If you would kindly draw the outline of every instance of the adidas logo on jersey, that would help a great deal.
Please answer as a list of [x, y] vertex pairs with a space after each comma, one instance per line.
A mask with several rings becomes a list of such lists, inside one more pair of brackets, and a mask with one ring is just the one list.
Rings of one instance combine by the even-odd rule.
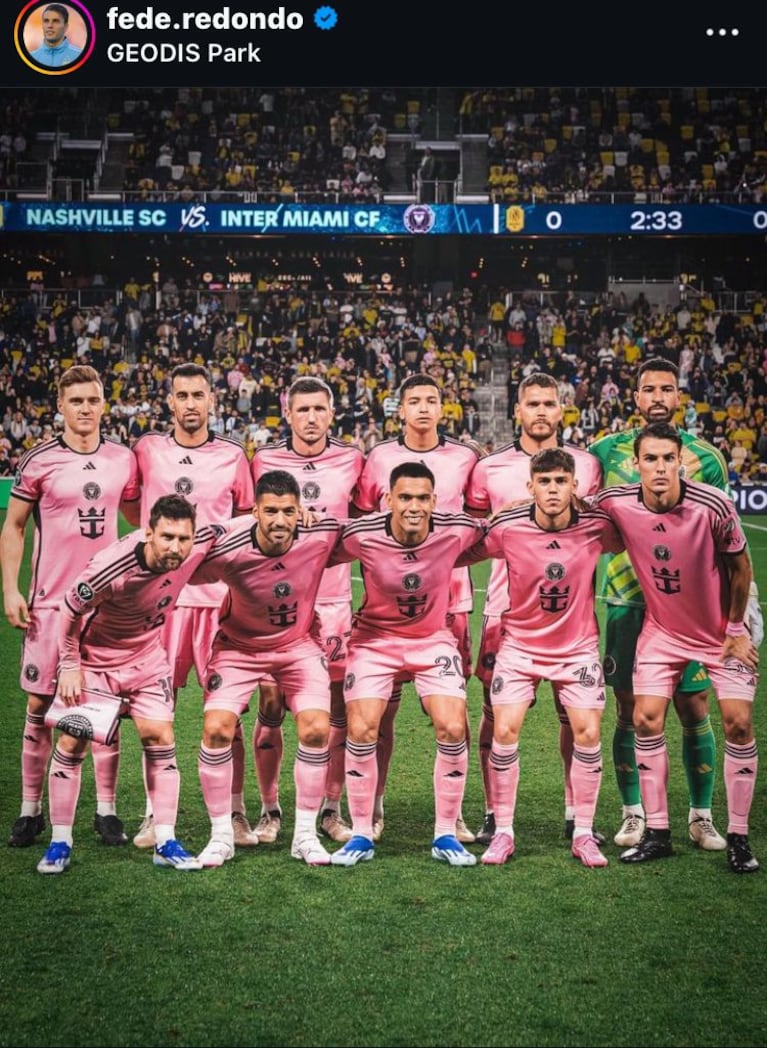
[[183, 464], [187, 465], [189, 464], [193, 464], [193, 461], [189, 455], [188, 455], [180, 460], [179, 459], [179, 464]]
[[286, 570], [285, 566], [281, 562], [277, 561], [279, 562], [270, 570], [273, 571], [282, 571]]
[[414, 552], [408, 552], [410, 553], [405, 554], [403, 558], [404, 562], [411, 562], [419, 560], [417, 556]]
[[544, 548], [549, 549], [557, 549], [557, 550], [561, 548], [557, 541], [555, 540], [549, 544]]
[[82, 467], [84, 471], [85, 470], [96, 470], [96, 466], [90, 460], [86, 465]]
[[173, 580], [169, 579], [165, 579], [161, 584], [159, 588], [165, 588], [171, 585]]
[[664, 527], [663, 523], [659, 523], [658, 525], [654, 526], [652, 530], [655, 532], [666, 532], [665, 525]]
[[307, 464], [303, 467], [304, 472], [305, 471], [316, 471], [317, 467], [312, 463], [311, 462]]

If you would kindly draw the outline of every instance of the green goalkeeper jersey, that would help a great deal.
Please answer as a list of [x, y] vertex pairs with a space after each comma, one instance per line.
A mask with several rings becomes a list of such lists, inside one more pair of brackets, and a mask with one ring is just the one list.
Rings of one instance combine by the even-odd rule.
[[[640, 478], [634, 464], [634, 441], [641, 429], [631, 429], [602, 437], [588, 448], [601, 462], [603, 477], [602, 486], [607, 487], [638, 482]], [[683, 430], [679, 430], [682, 441], [682, 459], [683, 475], [688, 479], [709, 484], [730, 494], [727, 468], [722, 454], [710, 443]], [[601, 598], [610, 604], [644, 607], [644, 599], [637, 579], [627, 554], [622, 553], [608, 557], [602, 577]]]

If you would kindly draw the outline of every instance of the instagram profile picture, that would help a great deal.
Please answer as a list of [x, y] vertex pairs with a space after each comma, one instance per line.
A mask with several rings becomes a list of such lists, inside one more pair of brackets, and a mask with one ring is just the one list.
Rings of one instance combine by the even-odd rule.
[[38, 0], [32, 0], [19, 11], [14, 30], [14, 42], [18, 53], [23, 62], [35, 71], [44, 75], [66, 75], [79, 69], [89, 58], [93, 51], [95, 43], [95, 24], [92, 15], [80, 0], [42, 2]]

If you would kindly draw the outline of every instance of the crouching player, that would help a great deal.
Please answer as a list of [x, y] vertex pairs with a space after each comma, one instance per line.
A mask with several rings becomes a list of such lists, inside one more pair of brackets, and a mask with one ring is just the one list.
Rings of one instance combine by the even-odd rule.
[[605, 514], [595, 509], [577, 513], [571, 502], [577, 486], [574, 456], [559, 447], [540, 451], [531, 458], [528, 488], [534, 503], [498, 513], [485, 538], [471, 554], [471, 558], [495, 557], [504, 559], [508, 572], [510, 607], [501, 618], [501, 638], [490, 689], [495, 730], [489, 760], [490, 786], [495, 808], [496, 832], [480, 860], [485, 864], [504, 864], [515, 851], [514, 820], [520, 770], [518, 743], [527, 710], [533, 702], [538, 684], [547, 679], [567, 715], [574, 735], [571, 783], [574, 808], [573, 855], [589, 868], [608, 865], [592, 830], [602, 773], [600, 726], [605, 703], [605, 691], [598, 645], [598, 628], [594, 605], [594, 578], [599, 556], [624, 548], [617, 531]]
[[298, 744], [294, 767], [296, 810], [291, 856], [310, 865], [327, 865], [331, 858], [318, 839], [316, 821], [325, 791], [330, 720], [330, 681], [323, 651], [312, 635], [317, 594], [327, 561], [338, 539], [341, 524], [330, 518], [319, 521], [309, 530], [300, 527], [300, 491], [296, 479], [284, 470], [272, 470], [260, 475], [256, 485], [253, 518], [240, 518], [231, 522], [195, 574], [193, 583], [225, 582], [229, 588], [205, 681], [203, 736], [199, 756], [200, 785], [211, 821], [211, 839], [199, 857], [205, 867], [217, 867], [233, 857], [234, 842], [230, 811], [232, 772], [232, 742], [238, 721], [264, 677], [275, 680], [296, 723]]
[[752, 579], [752, 568], [742, 528], [733, 501], [711, 486], [681, 479], [682, 440], [677, 430], [664, 421], [648, 424], [635, 438], [634, 455], [640, 483], [607, 488], [596, 498], [596, 505], [609, 515], [622, 534], [645, 598], [647, 612], [638, 642], [633, 676], [634, 722], [641, 794], [646, 816], [646, 828], [638, 843], [621, 854], [621, 862], [637, 863], [664, 858], [672, 853], [667, 796], [669, 761], [664, 727], [669, 705], [688, 662], [695, 659], [705, 666], [717, 692], [725, 738], [724, 774], [728, 811], [727, 852], [730, 869], [737, 873], [755, 872], [760, 866], [751, 851], [748, 836], [748, 819], [753, 799], [758, 760], [751, 712], [758, 679], [758, 652], [744, 622]]
[[[139, 733], [146, 762], [146, 781], [156, 820], [155, 864], [182, 870], [200, 869], [201, 864], [174, 838], [180, 785], [175, 750], [172, 674], [160, 632], [182, 589], [218, 533], [213, 527], [201, 528], [195, 535], [195, 509], [184, 497], [173, 495], [158, 498], [151, 510], [146, 531], [129, 534], [98, 553], [67, 590], [60, 612], [58, 696], [75, 708], [82, 696], [91, 699], [101, 691], [121, 698]], [[61, 874], [70, 864], [75, 814], [80, 788], [82, 763], [88, 740], [61, 733], [54, 751], [49, 774], [49, 798], [53, 839], [37, 868], [43, 874]]]
[[456, 866], [473, 866], [477, 860], [456, 838], [456, 822], [460, 814], [467, 772], [466, 689], [462, 660], [456, 639], [447, 623], [452, 569], [460, 555], [485, 534], [483, 525], [464, 514], [437, 514], [433, 472], [423, 463], [407, 461], [391, 470], [387, 503], [390, 511], [347, 524], [332, 562], [359, 559], [364, 577], [365, 599], [354, 620], [349, 644], [344, 691], [348, 722], [346, 784], [349, 809], [353, 822], [353, 838], [331, 856], [331, 864], [349, 866], [374, 857], [373, 824], [378, 773], [376, 752], [380, 724], [396, 681], [403, 672], [412, 674], [417, 691], [435, 727], [437, 749], [433, 775], [436, 811], [432, 857]]

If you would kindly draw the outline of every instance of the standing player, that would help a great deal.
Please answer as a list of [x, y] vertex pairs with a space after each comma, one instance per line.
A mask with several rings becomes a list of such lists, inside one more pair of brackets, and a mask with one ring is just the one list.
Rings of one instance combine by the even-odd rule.
[[463, 514], [436, 514], [435, 476], [423, 462], [402, 462], [392, 470], [387, 503], [391, 512], [345, 525], [335, 559], [360, 560], [365, 584], [365, 601], [355, 617], [349, 648], [344, 689], [348, 721], [346, 784], [354, 836], [331, 857], [331, 864], [351, 866], [374, 857], [375, 798], [379, 796], [376, 752], [381, 720], [391, 699], [394, 682], [403, 671], [411, 676], [434, 725], [437, 747], [434, 769], [435, 825], [431, 857], [455, 866], [474, 866], [476, 859], [454, 835], [464, 793], [468, 763], [464, 662], [454, 634], [446, 622], [451, 588], [450, 568], [484, 533], [484, 526]]
[[316, 597], [325, 568], [341, 527], [334, 519], [321, 520], [309, 530], [299, 528], [300, 492], [295, 478], [284, 471], [263, 473], [256, 484], [255, 521], [235, 521], [212, 549], [197, 573], [196, 581], [223, 580], [230, 588], [207, 672], [203, 737], [199, 757], [200, 782], [211, 821], [211, 840], [199, 857], [205, 866], [219, 866], [232, 857], [234, 842], [228, 808], [232, 776], [231, 744], [237, 721], [265, 675], [275, 681], [296, 721], [298, 747], [295, 761], [296, 811], [291, 856], [312, 865], [327, 865], [331, 859], [317, 837], [316, 822], [326, 784], [330, 714], [330, 685], [326, 659], [317, 639], [312, 636]]
[[[401, 434], [374, 447], [369, 453], [354, 502], [359, 512], [370, 513], [385, 508], [391, 472], [400, 463], [416, 460], [426, 464], [434, 474], [437, 505], [441, 513], [463, 512], [465, 493], [473, 470], [481, 455], [477, 448], [440, 434], [438, 428], [442, 415], [441, 391], [435, 379], [425, 374], [414, 374], [405, 379], [399, 389], [399, 415], [402, 425]], [[450, 625], [458, 643], [466, 677], [471, 672], [471, 639], [469, 629], [469, 617], [472, 607], [472, 586], [468, 568], [457, 568], [452, 572], [450, 600], [448, 611]], [[394, 720], [401, 696], [401, 684], [395, 681], [395, 690], [382, 718], [378, 752], [378, 792], [375, 801], [374, 839], [378, 839], [383, 829], [384, 815], [383, 800], [394, 740]], [[461, 843], [470, 843], [475, 839], [459, 812], [456, 834]]]
[[[249, 462], [241, 445], [234, 440], [216, 435], [207, 426], [214, 401], [209, 373], [202, 365], [188, 363], [176, 366], [171, 373], [171, 391], [168, 399], [173, 417], [173, 429], [167, 433], [148, 433], [137, 441], [135, 448], [141, 486], [140, 516], [133, 523], [146, 523], [152, 505], [162, 495], [174, 492], [187, 498], [194, 504], [199, 524], [219, 522], [240, 514], [250, 513], [253, 503], [253, 489]], [[185, 590], [180, 597], [173, 615], [168, 618], [162, 634], [173, 672], [174, 692], [185, 686], [193, 664], [201, 685], [205, 679], [205, 670], [218, 624], [218, 611], [227, 593], [223, 584]], [[244, 749], [240, 727], [235, 752], [236, 769], [231, 813], [236, 845], [251, 846], [259, 843], [245, 816], [244, 795]], [[136, 847], [152, 847], [155, 843], [152, 814], [148, 804], [146, 815], [134, 839]]]
[[[30, 450], [20, 462], [0, 540], [5, 614], [10, 624], [25, 631], [22, 653], [21, 687], [28, 692], [22, 751], [22, 803], [20, 815], [12, 827], [9, 846], [28, 847], [45, 827], [41, 801], [45, 774], [52, 747], [52, 733], [43, 721], [56, 689], [58, 654], [56, 641], [58, 609], [71, 576], [85, 566], [93, 555], [118, 538], [118, 508], [127, 516], [133, 515], [128, 503], [139, 498], [134, 455], [127, 448], [101, 439], [100, 422], [104, 408], [103, 386], [97, 372], [90, 366], [76, 365], [63, 372], [58, 384], [58, 410], [63, 418], [63, 434]], [[118, 845], [128, 842], [115, 806], [119, 758], [119, 737], [112, 746], [93, 744], [97, 804], [94, 828], [105, 844]], [[35, 522], [32, 578], [27, 601], [19, 591], [19, 574], [23, 558], [25, 529], [31, 516]]]
[[[359, 450], [329, 436], [333, 415], [332, 391], [322, 380], [309, 377], [295, 379], [288, 391], [286, 416], [291, 436], [275, 445], [267, 445], [257, 450], [252, 465], [254, 482], [267, 471], [279, 469], [291, 474], [298, 483], [304, 508], [321, 515], [345, 520], [364, 465], [364, 458]], [[327, 657], [331, 683], [331, 702], [328, 775], [319, 826], [325, 835], [338, 842], [345, 842], [352, 834], [341, 815], [340, 802], [344, 780], [346, 721], [343, 687], [346, 647], [351, 626], [351, 590], [349, 565], [338, 565], [324, 572], [317, 599], [319, 638]], [[262, 682], [259, 691], [259, 711], [254, 737], [254, 754], [262, 800], [261, 818], [256, 828], [260, 841], [271, 844], [276, 838], [282, 818], [279, 802], [279, 774], [283, 750], [282, 722], [285, 708], [275, 683]]]
[[[170, 669], [160, 630], [181, 589], [212, 544], [220, 529], [201, 528], [195, 536], [195, 508], [183, 498], [172, 494], [158, 500], [152, 508], [147, 528], [111, 544], [89, 562], [67, 589], [61, 608], [58, 634], [60, 667], [58, 690], [63, 701], [75, 708], [80, 697], [98, 701], [99, 692], [121, 697], [137, 729], [144, 751], [147, 785], [156, 817], [154, 864], [187, 871], [202, 868], [174, 836], [180, 786], [173, 727], [174, 701]], [[52, 840], [37, 868], [42, 874], [60, 874], [69, 866], [73, 841], [73, 829], [81, 779], [81, 767], [87, 739], [61, 733], [53, 755], [49, 777]]]
[[[751, 710], [757, 683], [758, 653], [744, 621], [753, 573], [746, 543], [733, 501], [710, 486], [681, 479], [683, 436], [670, 424], [658, 421], [645, 427], [635, 440], [635, 461], [640, 483], [608, 488], [597, 497], [596, 505], [607, 513], [620, 530], [646, 600], [646, 614], [637, 645], [633, 678], [635, 731], [641, 792], [647, 824], [639, 843], [621, 854], [621, 862], [638, 863], [666, 857], [672, 853], [667, 800], [669, 761], [664, 729], [668, 707], [689, 662], [694, 659], [706, 666], [717, 693], [725, 737], [724, 775], [728, 809], [727, 850], [730, 868], [737, 873], [755, 872], [760, 866], [751, 851], [748, 838], [748, 820], [754, 792], [758, 761]], [[684, 716], [684, 701], [677, 700], [677, 710]]]
[[503, 511], [494, 518], [486, 538], [477, 548], [480, 555], [500, 558], [507, 576], [507, 609], [503, 614], [490, 691], [493, 712], [494, 732], [489, 761], [490, 794], [494, 802], [496, 832], [481, 861], [486, 864], [504, 864], [515, 851], [514, 818], [519, 778], [518, 741], [525, 717], [540, 681], [549, 680], [557, 702], [564, 709], [575, 739], [570, 777], [573, 813], [572, 854], [589, 868], [608, 865], [592, 829], [601, 780], [602, 767], [600, 730], [605, 694], [599, 647], [599, 633], [594, 607], [594, 578], [599, 557], [606, 552], [618, 552], [624, 544], [608, 517], [599, 511], [576, 512], [571, 503], [578, 485], [574, 457], [562, 448], [543, 449], [528, 461], [528, 489], [534, 505]]
[[[602, 598], [607, 604], [605, 652], [605, 681], [614, 688], [618, 715], [613, 741], [613, 755], [617, 781], [623, 804], [623, 822], [613, 840], [622, 847], [637, 845], [646, 824], [640, 794], [633, 722], [634, 698], [632, 675], [637, 641], [645, 614], [645, 599], [627, 551], [608, 560], [603, 579]], [[683, 758], [690, 796], [688, 830], [690, 838], [705, 850], [723, 850], [727, 844], [714, 827], [711, 810], [716, 764], [716, 745], [708, 708], [708, 690], [712, 684], [703, 665], [692, 661], [680, 678], [674, 700], [683, 729]], [[660, 358], [652, 358], [640, 365], [634, 401], [644, 423], [672, 421], [679, 405], [678, 372], [676, 365]], [[601, 462], [605, 487], [638, 481], [633, 445], [639, 431], [634, 429], [604, 436], [589, 449]], [[687, 479], [706, 483], [728, 492], [727, 468], [721, 455], [710, 443], [681, 430], [683, 471]], [[762, 626], [757, 595], [749, 602], [749, 621]]]
[[[558, 433], [562, 412], [557, 381], [546, 373], [532, 373], [520, 383], [514, 413], [521, 432], [517, 441], [485, 457], [475, 466], [466, 494], [467, 511], [473, 515], [484, 516], [496, 513], [508, 503], [528, 499], [531, 457], [545, 449], [555, 448], [561, 444]], [[479, 755], [485, 799], [485, 820], [475, 839], [488, 845], [495, 832], [495, 820], [489, 782], [489, 763], [493, 734], [493, 711], [490, 687], [501, 636], [501, 617], [509, 606], [508, 571], [504, 560], [493, 560], [485, 603], [480, 650], [474, 673], [483, 684], [484, 700], [479, 731]], [[567, 712], [557, 703], [560, 726], [560, 751], [564, 766], [565, 790], [565, 835], [572, 839], [575, 813], [570, 777], [573, 754], [573, 733]], [[589, 453], [575, 447], [566, 449], [573, 457], [579, 494], [583, 496], [595, 493], [600, 486], [601, 472], [599, 465]]]

